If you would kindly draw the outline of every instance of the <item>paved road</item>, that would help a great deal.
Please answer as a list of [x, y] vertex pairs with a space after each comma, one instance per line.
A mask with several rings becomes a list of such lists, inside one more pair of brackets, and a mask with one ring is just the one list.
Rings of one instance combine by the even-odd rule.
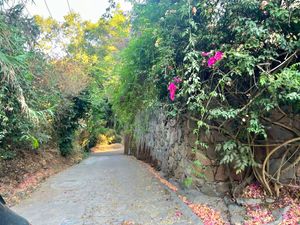
[[27, 218], [34, 225], [96, 225], [100, 224], [107, 225], [119, 225], [126, 221], [132, 221], [136, 224], [141, 224], [145, 225], [150, 224], [156, 225], [161, 224], [198, 224], [191, 216], [190, 212], [185, 205], [180, 202], [174, 194], [169, 191], [138, 161], [131, 157], [123, 155], [121, 149], [113, 151], [94, 154], [79, 164], [68, 169], [48, 179], [30, 198], [13, 208], [13, 210]]

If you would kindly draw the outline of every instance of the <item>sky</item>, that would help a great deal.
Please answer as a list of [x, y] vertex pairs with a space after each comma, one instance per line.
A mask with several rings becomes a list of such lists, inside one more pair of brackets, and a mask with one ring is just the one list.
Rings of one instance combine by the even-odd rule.
[[[103, 14], [108, 6], [108, 0], [51, 0], [34, 0], [35, 3], [27, 3], [27, 9], [31, 15], [40, 15], [44, 17], [48, 17], [50, 16], [45, 3], [46, 2], [53, 17], [55, 19], [59, 21], [63, 21], [63, 16], [69, 13], [68, 2], [69, 1], [71, 10], [79, 13], [84, 20], [90, 20], [96, 22]], [[123, 10], [130, 10], [131, 6], [129, 3], [124, 0], [118, 0]]]

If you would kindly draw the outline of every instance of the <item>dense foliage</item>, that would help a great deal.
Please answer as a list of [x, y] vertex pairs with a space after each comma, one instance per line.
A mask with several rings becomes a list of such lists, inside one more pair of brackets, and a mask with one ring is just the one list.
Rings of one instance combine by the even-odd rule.
[[47, 53], [51, 58], [55, 66], [60, 68], [58, 78], [62, 83], [59, 87], [67, 99], [67, 103], [71, 101], [73, 106], [59, 113], [57, 123], [60, 139], [59, 145], [63, 152], [70, 152], [73, 148], [72, 141], [79, 122], [86, 128], [87, 136], [87, 140], [82, 140], [87, 149], [95, 145], [100, 134], [107, 133], [111, 133], [108, 128], [114, 128], [115, 124], [108, 98], [107, 88], [113, 79], [109, 79], [112, 69], [117, 61], [116, 54], [119, 50], [124, 47], [129, 30], [127, 19], [123, 12], [120, 10], [119, 6], [112, 3], [112, 13], [108, 11], [106, 15], [94, 23], [82, 20], [79, 15], [75, 13], [71, 13], [65, 17], [65, 21], [60, 23], [50, 18], [44, 19], [38, 16], [35, 19], [42, 31], [40, 36], [38, 48]]
[[[120, 77], [119, 90], [115, 97], [114, 106], [119, 117], [126, 125], [132, 125], [138, 109], [146, 109], [159, 105], [167, 109], [170, 115], [179, 118], [186, 117], [196, 121], [199, 127], [194, 131], [200, 138], [195, 144], [196, 148], [206, 148], [208, 144], [201, 141], [201, 133], [216, 130], [226, 137], [226, 141], [216, 144], [216, 150], [219, 154], [221, 163], [231, 165], [239, 173], [249, 167], [257, 168], [260, 162], [256, 157], [255, 151], [257, 146], [269, 148], [279, 143], [269, 143], [268, 128], [275, 122], [270, 115], [275, 111], [291, 118], [299, 116], [300, 104], [300, 71], [299, 54], [300, 8], [299, 1], [281, 1], [240, 0], [230, 1], [206, 0], [202, 1], [182, 0], [148, 0], [143, 2], [133, 1], [134, 6], [132, 18], [133, 23], [132, 39], [123, 55], [123, 63], [119, 71]], [[298, 137], [300, 132], [293, 125], [289, 127], [281, 126], [291, 131]]]
[[103, 133], [115, 133], [109, 130], [116, 125], [111, 109], [106, 88], [109, 84], [108, 78], [116, 60], [116, 52], [124, 47], [129, 30], [127, 18], [121, 10], [119, 6], [112, 2], [105, 15], [95, 23], [82, 20], [78, 14], [72, 13], [66, 16], [64, 22], [58, 22], [51, 18], [42, 18], [38, 16], [31, 18], [24, 13], [25, 1], [0, 1], [0, 131], [0, 158], [9, 159], [13, 157], [17, 149], [36, 149], [43, 148], [47, 145], [57, 145], [64, 156], [71, 154], [74, 149], [74, 141], [80, 142], [81, 148], [87, 149], [96, 144], [99, 135]]
[[[171, 117], [193, 120], [197, 123], [195, 149], [205, 149], [209, 145], [202, 140], [203, 134], [208, 134], [213, 130], [224, 137], [224, 142], [214, 143], [221, 163], [226, 164], [239, 173], [248, 168], [253, 168], [254, 173], [269, 191], [265, 176], [279, 184], [279, 177], [272, 177], [265, 168], [267, 161], [276, 150], [286, 145], [291, 146], [284, 156], [289, 156], [294, 166], [299, 161], [295, 152], [299, 143], [300, 130], [293, 124], [283, 124], [274, 119], [274, 114], [299, 122], [300, 100], [300, 68], [299, 58], [300, 5], [298, 0], [274, 0], [270, 1], [250, 0], [160, 0], [130, 1], [133, 5], [130, 24], [128, 18], [112, 0], [106, 14], [96, 22], [83, 21], [77, 13], [69, 13], [61, 23], [51, 18], [30, 18], [23, 14], [24, 2], [8, 7], [0, 0], [0, 154], [2, 158], [13, 158], [13, 149], [24, 148], [38, 149], [50, 140], [58, 145], [63, 155], [71, 154], [75, 140], [79, 140], [82, 147], [89, 148], [97, 142], [99, 134], [108, 133], [115, 135], [110, 129], [132, 131], [135, 125], [134, 120], [139, 113], [160, 107]], [[292, 139], [279, 143], [271, 139], [270, 130], [274, 124], [292, 133]], [[259, 158], [263, 154], [255, 154], [264, 148], [264, 156]]]
[[[34, 49], [35, 41], [39, 32], [37, 27], [32, 19], [24, 17], [22, 13], [23, 5], [18, 5], [5, 11], [0, 11], [0, 44], [1, 48], [0, 53], [0, 72], [1, 78], [0, 103], [0, 132], [1, 156], [5, 158], [11, 158], [13, 153], [8, 151], [17, 146], [28, 144], [35, 149], [39, 147], [40, 143], [49, 140], [49, 133], [44, 129], [48, 124], [47, 122], [53, 115], [54, 100], [58, 98], [57, 92], [47, 85], [43, 84], [43, 76], [51, 70], [41, 59], [40, 53]], [[1, 8], [5, 4], [1, 2]]]

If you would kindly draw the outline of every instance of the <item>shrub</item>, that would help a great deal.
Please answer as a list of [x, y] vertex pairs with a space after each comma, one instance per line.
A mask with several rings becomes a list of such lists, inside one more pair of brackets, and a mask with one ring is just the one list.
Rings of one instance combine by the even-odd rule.
[[[197, 122], [198, 128], [194, 132], [200, 139], [195, 142], [196, 148], [206, 149], [207, 145], [200, 138], [202, 133], [216, 130], [225, 136], [227, 140], [215, 146], [221, 162], [234, 167], [234, 171], [241, 172], [247, 168], [252, 167], [258, 179], [262, 181], [257, 165], [262, 163], [262, 159], [258, 159], [255, 152], [257, 146], [268, 148], [278, 143], [271, 143], [268, 127], [278, 123], [272, 119], [271, 114], [275, 111], [280, 112], [284, 116], [292, 119], [299, 115], [300, 105], [299, 35], [300, 27], [300, 10], [298, 1], [251, 1], [247, 0], [227, 1], [214, 1], [210, 0], [196, 1], [147, 0], [143, 2], [135, 1], [133, 13], [133, 37], [123, 55], [124, 59], [120, 70], [120, 82], [113, 107], [123, 122], [130, 128], [132, 124], [133, 119], [139, 112], [160, 104], [169, 111], [169, 116], [180, 117], [187, 117]], [[282, 128], [292, 132], [297, 137], [299, 133], [295, 126], [287, 126], [280, 124]], [[292, 147], [291, 152], [297, 151]]]

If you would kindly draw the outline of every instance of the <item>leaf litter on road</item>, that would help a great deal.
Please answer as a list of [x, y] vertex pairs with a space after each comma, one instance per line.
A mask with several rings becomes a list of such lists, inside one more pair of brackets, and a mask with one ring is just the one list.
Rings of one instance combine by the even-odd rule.
[[[192, 210], [194, 214], [200, 218], [203, 221], [204, 225], [229, 225], [229, 223], [225, 222], [222, 218], [221, 213], [218, 211], [213, 209], [207, 205], [203, 204], [194, 204], [185, 197], [178, 194], [178, 189], [176, 186], [165, 179], [159, 174], [159, 172], [149, 165], [145, 163], [144, 164], [148, 170], [149, 171], [163, 184], [167, 186], [167, 187], [178, 195], [179, 199], [183, 202]], [[174, 215], [178, 217], [183, 215], [181, 211], [176, 211]]]

